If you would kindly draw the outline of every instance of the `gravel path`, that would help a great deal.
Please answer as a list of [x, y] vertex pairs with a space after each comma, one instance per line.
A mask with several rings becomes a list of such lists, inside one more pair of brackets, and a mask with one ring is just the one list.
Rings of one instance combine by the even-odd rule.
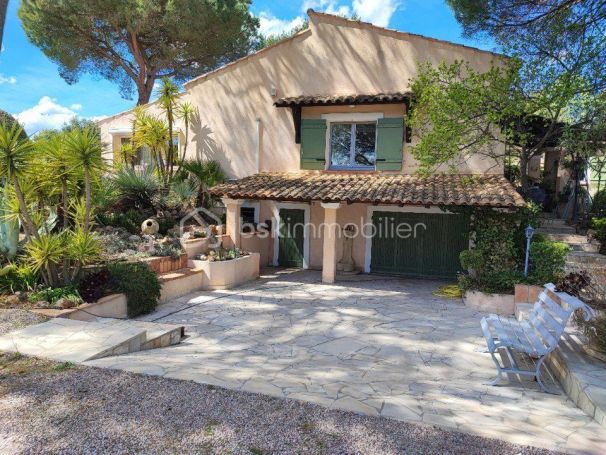
[[42, 322], [47, 319], [43, 316], [34, 314], [26, 310], [16, 309], [0, 309], [0, 336], [10, 331], [19, 329], [33, 324]]
[[0, 353], [0, 453], [63, 453], [136, 453], [155, 454], [164, 453], [233, 454], [348, 454], [380, 455], [401, 454], [553, 454], [547, 450], [524, 447], [470, 435], [441, 430], [435, 427], [370, 417], [339, 411], [330, 411], [317, 405], [227, 390], [190, 382], [138, 375], [124, 372], [76, 366]]

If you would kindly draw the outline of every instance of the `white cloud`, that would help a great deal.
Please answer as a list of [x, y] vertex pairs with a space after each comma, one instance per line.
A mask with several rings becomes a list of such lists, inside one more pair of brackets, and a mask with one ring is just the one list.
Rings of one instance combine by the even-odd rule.
[[82, 105], [78, 103], [73, 103], [75, 104], [70, 105], [70, 109], [77, 111], [82, 109]]
[[23, 125], [26, 131], [30, 135], [45, 129], [55, 129], [60, 128], [78, 115], [73, 109], [59, 104], [53, 99], [47, 96], [43, 96], [36, 105], [21, 112], [16, 115], [17, 120]]
[[16, 84], [17, 80], [14, 76], [5, 76], [4, 74], [0, 73], [0, 85], [5, 84], [9, 84], [13, 85]]
[[259, 16], [259, 30], [261, 34], [265, 36], [272, 35], [277, 35], [292, 30], [294, 27], [299, 26], [304, 23], [304, 18], [299, 16], [291, 20], [279, 19], [267, 11], [262, 11]]
[[353, 10], [363, 21], [367, 21], [379, 26], [384, 27], [388, 26], [391, 18], [400, 5], [399, 0], [353, 0]]

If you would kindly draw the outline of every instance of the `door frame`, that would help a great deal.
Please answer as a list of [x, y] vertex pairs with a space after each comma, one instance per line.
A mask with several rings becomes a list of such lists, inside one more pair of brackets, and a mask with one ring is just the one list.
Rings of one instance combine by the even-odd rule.
[[[452, 215], [452, 212], [444, 211], [437, 207], [432, 206], [427, 208], [416, 206], [405, 206], [403, 207], [387, 205], [369, 205], [367, 209], [366, 221], [366, 225], [372, 225], [372, 218], [375, 211], [389, 212], [408, 213], [437, 214]], [[371, 273], [371, 268], [372, 242], [372, 237], [366, 235], [365, 240], [364, 273]]]
[[303, 262], [303, 269], [309, 269], [309, 254], [310, 248], [309, 235], [310, 213], [310, 204], [306, 203], [276, 202], [272, 200], [272, 207], [273, 219], [272, 228], [274, 240], [273, 243], [273, 265], [278, 267], [279, 247], [279, 224], [280, 220], [279, 213], [280, 209], [296, 209], [304, 211], [304, 229]]

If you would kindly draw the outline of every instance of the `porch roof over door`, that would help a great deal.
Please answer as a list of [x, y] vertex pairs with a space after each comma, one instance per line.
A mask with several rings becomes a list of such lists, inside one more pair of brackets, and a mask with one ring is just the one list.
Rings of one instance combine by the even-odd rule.
[[374, 173], [363, 173], [298, 172], [294, 173], [260, 173], [213, 187], [210, 191], [213, 195], [232, 199], [269, 200], [300, 202], [320, 201], [325, 202], [365, 203], [391, 205], [446, 206], [479, 206], [501, 208], [519, 208], [525, 205], [525, 201], [505, 177], [497, 175], [479, 175], [443, 174], [424, 177], [413, 175]]

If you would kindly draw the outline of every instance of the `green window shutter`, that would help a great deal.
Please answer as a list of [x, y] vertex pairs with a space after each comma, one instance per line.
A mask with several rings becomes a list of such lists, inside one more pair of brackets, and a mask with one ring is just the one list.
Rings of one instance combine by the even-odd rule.
[[377, 139], [376, 162], [376, 169], [384, 171], [391, 170], [397, 171], [402, 169], [403, 153], [404, 123], [403, 118], [386, 118], [378, 119], [377, 126]]
[[326, 121], [322, 119], [301, 119], [301, 169], [316, 170], [324, 170], [326, 161], [326, 130], [327, 128]]

